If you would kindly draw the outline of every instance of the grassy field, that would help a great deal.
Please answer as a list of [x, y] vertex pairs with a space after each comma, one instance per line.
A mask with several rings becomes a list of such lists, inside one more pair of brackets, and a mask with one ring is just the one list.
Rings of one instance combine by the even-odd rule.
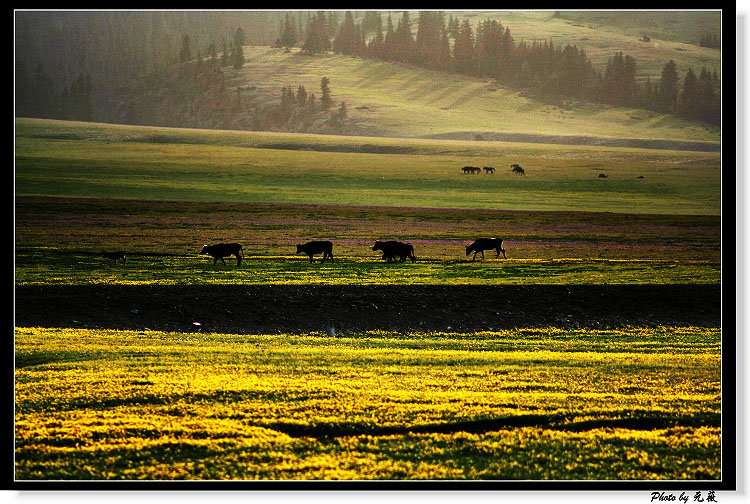
[[[28, 197], [18, 199], [16, 209], [16, 284], [207, 284], [212, 283], [291, 284], [527, 284], [531, 283], [620, 284], [718, 283], [721, 275], [719, 221], [717, 217], [603, 214], [580, 212], [524, 212], [285, 205], [200, 203]], [[371, 249], [376, 239], [400, 238], [414, 244], [417, 263], [387, 264]], [[198, 255], [203, 243], [237, 241], [243, 245], [247, 259], [238, 267], [234, 258], [213, 266], [211, 257]], [[496, 259], [494, 250], [486, 253], [486, 259], [472, 262], [464, 247], [487, 232], [504, 238], [508, 259]], [[335, 263], [310, 264], [306, 255], [295, 256], [296, 244], [315, 239], [333, 240]], [[127, 250], [129, 257], [125, 267], [95, 254], [102, 250]]]
[[[464, 131], [562, 135], [583, 135], [601, 137], [719, 141], [720, 129], [703, 124], [687, 122], [665, 114], [636, 109], [614, 108], [598, 104], [568, 100], [558, 104], [546, 103], [523, 96], [520, 92], [498, 86], [493, 80], [466, 77], [397, 64], [330, 54], [303, 57], [297, 50], [287, 53], [282, 49], [247, 45], [244, 49], [245, 65], [234, 76], [228, 75], [227, 86], [249, 88], [243, 96], [263, 102], [280, 99], [282, 87], [304, 85], [307, 90], [319, 94], [320, 78], [329, 77], [334, 100], [346, 102], [350, 118], [371, 136], [415, 137]], [[602, 49], [602, 58], [612, 57], [616, 49], [611, 46]], [[571, 26], [561, 20], [555, 26], [567, 27]], [[660, 73], [666, 59], [658, 63]]]
[[464, 479], [537, 480], [556, 479], [671, 480], [720, 478], [720, 330], [707, 328], [672, 327], [605, 331], [523, 330], [466, 334], [442, 333], [342, 333], [333, 339], [321, 334], [244, 335], [16, 328], [16, 477], [21, 480], [42, 479]]
[[[712, 327], [659, 327], [602, 330], [518, 329], [508, 331], [452, 333], [413, 332], [339, 332], [334, 339], [323, 334], [229, 334], [15, 327], [15, 467], [17, 480], [144, 479], [292, 479], [711, 480], [720, 479], [720, 329]], [[377, 284], [717, 284], [721, 279], [720, 157], [718, 153], [522, 144], [207, 131], [24, 120], [16, 120], [15, 207], [15, 281], [17, 285], [66, 285], [72, 294], [83, 284]], [[477, 237], [490, 235], [504, 238], [509, 258], [470, 262], [463, 248]], [[400, 239], [414, 244], [417, 263], [387, 264], [371, 248], [375, 239]], [[204, 243], [242, 242], [247, 256], [242, 264], [216, 265], [199, 251]], [[332, 239], [336, 263], [320, 265], [294, 254], [296, 244], [315, 239]], [[113, 265], [96, 253], [120, 248], [129, 252], [128, 265]], [[498, 167], [495, 175], [462, 175], [463, 165]], [[510, 174], [511, 162], [525, 166], [526, 177]]]
[[[718, 215], [720, 211], [720, 153], [506, 143], [383, 139], [286, 134], [224, 133], [191, 130], [17, 120], [15, 195], [42, 195], [200, 201], [291, 203], [337, 205], [521, 210], [559, 210]], [[497, 167], [495, 175], [463, 175], [460, 169], [466, 165]], [[526, 176], [511, 174], [509, 166], [516, 162], [525, 168]], [[608, 175], [606, 179], [597, 178], [600, 173]]]

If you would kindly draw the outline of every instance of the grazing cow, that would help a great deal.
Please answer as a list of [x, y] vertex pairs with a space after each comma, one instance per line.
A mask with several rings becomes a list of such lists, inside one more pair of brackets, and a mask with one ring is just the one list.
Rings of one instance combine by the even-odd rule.
[[485, 167], [483, 168], [486, 174], [493, 173], [495, 172], [495, 168], [493, 167]]
[[512, 164], [511, 167], [511, 171], [514, 173], [522, 175], [525, 175], [525, 172], [523, 168], [517, 164]]
[[244, 257], [242, 246], [237, 243], [223, 243], [221, 244], [212, 245], [210, 246], [205, 244], [200, 254], [210, 254], [214, 259], [214, 264], [215, 266], [218, 259], [222, 260], [222, 263], [226, 265], [224, 258], [234, 255], [237, 259], [237, 265], [239, 266], [243, 257]]
[[405, 262], [407, 257], [411, 259], [412, 263], [416, 261], [413, 246], [410, 244], [403, 243], [398, 241], [376, 241], [372, 250], [379, 250], [383, 252], [382, 258], [389, 262], [395, 262], [395, 257], [400, 256], [400, 262]]
[[607, 178], [608, 176], [608, 175], [601, 173], [598, 176], [598, 178]]
[[470, 245], [466, 247], [466, 253], [467, 257], [473, 250], [474, 254], [472, 261], [475, 260], [477, 253], [482, 253], [482, 259], [484, 259], [484, 250], [496, 250], [498, 258], [501, 251], [505, 259], [507, 259], [506, 252], [502, 245], [504, 240], [497, 238], [479, 238]]
[[301, 253], [305, 253], [309, 255], [310, 261], [312, 263], [314, 254], [323, 253], [323, 258], [321, 263], [325, 261], [328, 256], [333, 264], [334, 260], [332, 250], [333, 245], [331, 241], [311, 241], [304, 244], [297, 244], [297, 254]]
[[126, 257], [126, 251], [117, 251], [111, 252], [101, 251], [100, 255], [104, 257], [109, 259], [116, 264], [118, 259], [122, 259], [123, 266], [125, 265]]

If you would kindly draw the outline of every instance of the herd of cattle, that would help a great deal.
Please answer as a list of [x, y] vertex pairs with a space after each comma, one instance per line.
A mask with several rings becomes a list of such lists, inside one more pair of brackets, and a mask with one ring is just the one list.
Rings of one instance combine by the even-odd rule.
[[[416, 257], [414, 253], [414, 247], [410, 244], [397, 241], [376, 241], [371, 250], [382, 252], [382, 259], [390, 263], [398, 261], [403, 263], [408, 259], [416, 263]], [[237, 243], [224, 243], [213, 245], [205, 245], [200, 253], [209, 255], [214, 258], [213, 266], [220, 260], [226, 265], [224, 258], [235, 256], [237, 260], [237, 266], [241, 264], [244, 254], [242, 246]], [[296, 254], [304, 253], [308, 255], [311, 263], [313, 262], [313, 256], [317, 254], [323, 254], [322, 263], [329, 258], [332, 263], [334, 262], [332, 241], [313, 241], [303, 244], [297, 244]], [[476, 255], [481, 253], [483, 260], [485, 250], [495, 250], [498, 258], [501, 252], [506, 260], [507, 258], [506, 252], [503, 246], [503, 240], [498, 238], [481, 238], [466, 247], [466, 256], [474, 253], [472, 261], [476, 259]], [[125, 264], [126, 255], [125, 251], [106, 252], [102, 250], [101, 255], [116, 263], [120, 259]]]
[[[463, 166], [462, 170], [464, 174], [476, 174], [481, 173], [482, 169], [484, 170], [486, 174], [494, 173], [496, 168], [492, 167], [485, 167], [481, 168], [472, 166]], [[526, 174], [523, 168], [517, 164], [513, 164], [510, 171], [517, 174], [524, 175]]]

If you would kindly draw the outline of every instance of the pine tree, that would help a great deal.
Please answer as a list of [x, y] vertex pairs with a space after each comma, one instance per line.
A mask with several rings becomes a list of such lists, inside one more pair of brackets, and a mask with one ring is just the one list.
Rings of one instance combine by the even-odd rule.
[[661, 78], [659, 85], [658, 98], [658, 111], [675, 114], [679, 85], [679, 79], [676, 64], [672, 59], [662, 67]]
[[382, 19], [379, 11], [366, 11], [362, 22], [361, 27], [362, 32], [365, 37], [371, 33], [377, 33], [378, 31], [382, 31]]
[[210, 65], [211, 71], [218, 67], [219, 63], [217, 50], [215, 42], [212, 40], [207, 49], [208, 54], [210, 59]]
[[677, 115], [688, 120], [695, 120], [699, 117], [700, 111], [699, 109], [697, 79], [693, 70], [689, 68], [683, 81], [682, 91], [679, 94], [676, 111]]
[[382, 28], [382, 22], [376, 31], [374, 37], [370, 41], [367, 47], [367, 54], [369, 58], [380, 59], [384, 59], [384, 38]]
[[473, 31], [468, 20], [464, 20], [453, 48], [453, 58], [456, 72], [463, 74], [471, 74], [474, 58], [474, 48]]
[[395, 52], [395, 32], [393, 26], [392, 19], [390, 13], [387, 19], [386, 35], [385, 33], [382, 55], [383, 59], [387, 60], [392, 61], [396, 59]]
[[442, 65], [441, 58], [441, 52], [442, 32], [445, 30], [442, 12], [429, 11], [423, 11], [419, 13], [417, 33], [414, 49], [415, 53], [413, 60], [417, 65], [428, 68], [435, 69], [440, 69]]
[[362, 45], [362, 38], [359, 30], [354, 21], [353, 16], [351, 11], [347, 11], [343, 22], [333, 43], [333, 51], [339, 54], [352, 55], [362, 55], [364, 52]]
[[323, 77], [320, 84], [321, 88], [321, 92], [320, 105], [322, 109], [326, 110], [330, 108], [333, 102], [332, 102], [329, 85], [330, 81], [327, 77]]
[[401, 62], [408, 63], [414, 60], [414, 49], [415, 43], [411, 31], [411, 26], [408, 11], [404, 11], [397, 25], [394, 35], [394, 60]]
[[330, 42], [327, 31], [327, 26], [325, 14], [320, 10], [309, 19], [306, 32], [307, 36], [302, 48], [307, 53], [312, 54], [329, 51], [330, 46]]
[[713, 76], [703, 67], [697, 82], [696, 96], [697, 108], [697, 119], [717, 126], [721, 124], [721, 111], [720, 96], [714, 91]]
[[222, 44], [221, 67], [231, 66], [231, 62], [230, 51], [229, 46], [225, 37], [222, 37]]
[[308, 98], [307, 97], [307, 93], [305, 88], [302, 84], [298, 88], [296, 98], [297, 106], [300, 107], [304, 107], [307, 103]]
[[181, 48], [179, 54], [179, 60], [181, 63], [192, 59], [192, 57], [190, 45], [191, 45], [190, 38], [188, 35], [184, 34], [182, 36]]
[[286, 122], [290, 120], [294, 114], [296, 106], [296, 99], [293, 91], [290, 85], [287, 87], [282, 88], [282, 92], [280, 104], [280, 117], [282, 122]]
[[451, 16], [448, 23], [448, 32], [450, 36], [455, 40], [457, 38], [460, 31], [460, 24], [458, 18], [454, 18]]
[[241, 69], [244, 64], [243, 43], [244, 45], [244, 33], [241, 28], [238, 28], [233, 38], [232, 46], [230, 56], [230, 60], [232, 67], [236, 70]]
[[294, 47], [297, 42], [297, 35], [296, 24], [293, 17], [287, 12], [281, 33], [280, 37], [282, 46], [286, 48]]

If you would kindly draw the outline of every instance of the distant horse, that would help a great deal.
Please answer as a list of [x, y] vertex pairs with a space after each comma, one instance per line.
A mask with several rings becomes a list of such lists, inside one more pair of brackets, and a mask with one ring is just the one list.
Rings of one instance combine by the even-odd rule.
[[472, 261], [475, 260], [477, 253], [481, 253], [484, 260], [484, 250], [496, 250], [498, 258], [501, 252], [505, 259], [507, 259], [506, 252], [502, 245], [504, 240], [497, 238], [479, 238], [470, 245], [466, 247], [466, 253], [467, 257], [471, 252], [475, 252]]
[[494, 175], [495, 169], [494, 167], [493, 167], [485, 167], [483, 168], [486, 174], [493, 173]]
[[109, 252], [101, 251], [100, 255], [111, 260], [113, 263], [117, 264], [117, 260], [121, 259], [124, 266], [125, 265], [126, 257], [126, 251], [119, 251]]
[[598, 176], [598, 178], [607, 178], [608, 176], [608, 175], [601, 173]]
[[523, 168], [517, 164], [512, 164], [511, 167], [511, 171], [514, 173], [522, 175], [525, 175], [525, 172]]
[[478, 167], [466, 166], [462, 168], [464, 174], [471, 173], [480, 173], [481, 171], [482, 170]]

